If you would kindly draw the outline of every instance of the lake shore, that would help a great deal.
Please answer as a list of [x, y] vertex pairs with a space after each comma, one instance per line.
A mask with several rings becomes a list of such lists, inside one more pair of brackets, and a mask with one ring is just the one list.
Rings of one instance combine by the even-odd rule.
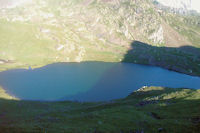
[[[138, 60], [137, 58], [134, 60], [129, 60], [119, 61], [121, 62], [117, 61], [110, 61], [107, 63], [111, 62], [118, 63], [130, 63], [144, 65], [151, 66], [160, 67], [164, 69], [171, 70], [169, 71], [174, 71], [180, 73], [192, 76], [195, 76], [200, 77], [200, 73], [198, 72], [193, 71], [189, 68], [180, 68], [175, 65], [174, 66], [165, 64], [159, 62], [155, 63], [149, 63], [144, 60], [139, 58]], [[40, 68], [50, 64], [61, 63], [74, 63], [89, 62], [93, 60], [85, 60], [87, 61], [75, 62], [50, 62], [42, 64], [34, 65], [14, 65], [9, 66], [9, 64], [4, 65], [4, 66], [1, 64], [0, 72], [9, 70], [14, 69], [29, 69], [30, 66], [33, 69]], [[96, 62], [104, 62], [104, 61], [99, 61]], [[195, 65], [198, 67], [198, 64]], [[200, 64], [199, 67], [200, 69]], [[105, 63], [106, 62], [107, 62], [106, 60]]]

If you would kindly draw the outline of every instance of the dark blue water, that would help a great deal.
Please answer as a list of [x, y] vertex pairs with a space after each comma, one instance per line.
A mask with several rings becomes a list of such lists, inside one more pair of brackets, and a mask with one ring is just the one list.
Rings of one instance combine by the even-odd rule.
[[166, 70], [158, 67], [140, 65], [125, 63], [116, 63], [94, 62], [85, 62], [83, 63], [60, 63], [48, 65], [44, 67], [36, 69], [22, 70], [13, 70], [5, 71], [0, 73], [0, 84], [9, 94], [14, 96], [20, 99], [27, 100], [47, 100], [51, 101], [66, 100], [89, 101], [102, 101], [116, 99], [125, 97], [135, 90], [143, 86], [160, 86], [177, 88], [178, 87], [191, 88], [200, 89], [200, 78]]

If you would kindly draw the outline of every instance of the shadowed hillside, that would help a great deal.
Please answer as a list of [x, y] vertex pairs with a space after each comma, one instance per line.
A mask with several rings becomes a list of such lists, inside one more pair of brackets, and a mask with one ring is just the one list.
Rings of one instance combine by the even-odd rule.
[[198, 133], [200, 126], [200, 90], [180, 89], [174, 89], [158, 87], [144, 87], [131, 94], [126, 98], [108, 102], [94, 103], [65, 102], [45, 102], [23, 101], [0, 99], [0, 132], [8, 133], [13, 132], [46, 132], [51, 133], [56, 132], [79, 133], [129, 133], [170, 133]]
[[131, 62], [141, 64], [151, 65], [158, 66], [171, 70], [192, 75], [200, 76], [200, 49], [192, 46], [184, 46], [176, 48], [174, 47], [161, 47], [153, 46], [139, 41], [136, 41], [132, 42], [131, 47], [127, 53], [124, 57], [123, 62]]

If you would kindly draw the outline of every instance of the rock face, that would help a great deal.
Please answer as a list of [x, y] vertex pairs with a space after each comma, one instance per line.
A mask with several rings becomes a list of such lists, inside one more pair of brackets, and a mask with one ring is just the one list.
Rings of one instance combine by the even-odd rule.
[[[170, 47], [174, 47], [191, 46], [200, 47], [200, 19], [199, 15], [194, 15], [190, 16], [181, 14], [176, 14], [166, 9], [161, 8], [150, 0], [74, 0], [72, 1], [66, 0], [0, 0], [0, 32], [3, 36], [0, 41], [0, 49], [4, 54], [0, 53], [0, 58], [16, 61], [19, 64], [27, 64], [34, 65], [39, 63], [60, 62], [70, 61], [77, 62], [89, 60], [102, 61], [121, 61], [131, 47], [132, 42], [139, 41], [150, 45], [159, 47], [163, 46]], [[155, 64], [155, 57], [150, 56], [138, 55], [151, 64]], [[189, 9], [186, 3], [183, 7]], [[197, 49], [195, 53], [199, 53]], [[136, 63], [139, 61], [135, 59]]]
[[164, 37], [163, 28], [161, 25], [160, 28], [152, 34], [149, 38], [150, 39], [152, 39], [154, 43], [160, 43], [158, 44], [164, 43]]
[[[150, 1], [146, 0], [109, 0], [110, 1], [102, 0], [85, 0], [72, 2], [66, 1], [61, 1], [53, 2], [50, 0], [41, 1], [37, 0], [34, 1], [28, 0], [29, 4], [25, 6], [24, 3], [28, 2], [24, 0], [17, 1], [8, 0], [10, 1], [1, 0], [0, 2], [4, 9], [0, 11], [1, 15], [1, 19], [5, 19], [11, 22], [22, 22], [26, 23], [29, 22], [34, 24], [37, 23], [42, 24], [48, 26], [53, 26], [61, 28], [67, 32], [67, 26], [71, 25], [76, 33], [74, 32], [76, 35], [87, 31], [85, 35], [82, 34], [77, 36], [85, 37], [89, 39], [91, 43], [93, 39], [97, 39], [103, 42], [112, 43], [122, 45], [126, 45], [131, 40], [136, 40], [152, 44], [165, 44], [166, 40], [165, 36], [163, 34], [162, 19], [160, 16], [159, 12]], [[10, 6], [15, 7], [16, 5], [19, 12], [13, 11], [6, 8]], [[42, 26], [41, 28], [43, 33], [49, 34], [49, 29], [48, 33]], [[27, 11], [27, 7], [29, 8]]]

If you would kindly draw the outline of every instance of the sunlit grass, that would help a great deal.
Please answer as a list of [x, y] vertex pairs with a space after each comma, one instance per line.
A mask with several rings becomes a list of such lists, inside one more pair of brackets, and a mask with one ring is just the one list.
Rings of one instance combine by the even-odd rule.
[[10, 95], [7, 93], [6, 92], [0, 85], [0, 99], [13, 100], [17, 100], [17, 98], [15, 98], [15, 97]]

